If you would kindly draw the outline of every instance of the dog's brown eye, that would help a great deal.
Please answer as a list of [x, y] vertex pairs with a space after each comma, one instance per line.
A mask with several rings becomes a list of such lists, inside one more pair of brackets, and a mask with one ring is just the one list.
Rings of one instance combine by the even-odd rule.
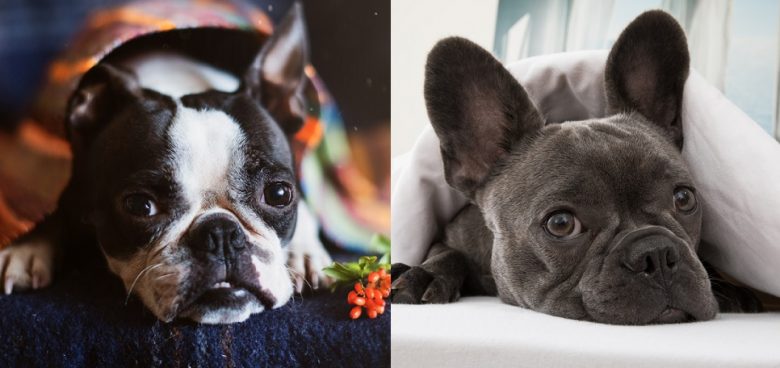
[[680, 187], [675, 190], [674, 195], [674, 200], [675, 206], [678, 211], [685, 212], [691, 212], [697, 207], [697, 202], [694, 193], [691, 189], [684, 187]]
[[574, 236], [582, 232], [582, 226], [579, 220], [571, 212], [565, 211], [556, 211], [547, 217], [545, 224], [545, 229], [549, 234], [558, 238], [566, 238]]
[[293, 196], [292, 189], [289, 184], [282, 182], [274, 182], [267, 185], [264, 190], [264, 201], [269, 205], [276, 207], [283, 207], [289, 205], [292, 201]]
[[150, 196], [143, 194], [129, 194], [124, 201], [124, 208], [129, 214], [140, 217], [150, 217], [155, 215], [159, 212], [154, 201]]

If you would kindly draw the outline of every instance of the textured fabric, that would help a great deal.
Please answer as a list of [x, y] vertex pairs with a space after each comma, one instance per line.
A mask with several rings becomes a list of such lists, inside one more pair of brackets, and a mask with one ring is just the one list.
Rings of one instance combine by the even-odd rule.
[[[66, 47], [90, 11], [99, 7], [113, 6], [128, 2], [128, 0], [74, 0], [70, 1], [52, 0], [2, 0], [0, 4], [0, 65], [4, 66], [0, 70], [0, 128], [15, 126], [24, 111], [29, 105], [44, 79], [47, 63], [53, 59], [59, 51]], [[248, 0], [259, 8], [264, 9], [274, 22], [279, 21], [291, 5], [294, 0]]]
[[651, 367], [680, 368], [755, 368], [780, 366], [778, 343], [780, 339], [780, 313], [744, 314], [720, 314], [715, 320], [695, 323], [629, 327], [608, 325], [554, 317], [501, 303], [498, 298], [484, 297], [469, 297], [452, 304], [440, 305], [395, 305], [391, 343], [392, 367], [519, 367], [574, 368], [595, 367], [599, 368], [624, 367], [638, 368]]
[[32, 112], [32, 118], [57, 135], [64, 136], [64, 127], [62, 119], [68, 99], [78, 84], [80, 77], [110, 53], [129, 41], [148, 34], [192, 28], [208, 27], [245, 30], [249, 32], [257, 32], [259, 37], [268, 36], [272, 31], [271, 21], [265, 13], [242, 2], [221, 1], [217, 0], [192, 2], [180, 0], [166, 1], [136, 1], [117, 7], [103, 9], [95, 12], [91, 15], [69, 45], [49, 67], [47, 79]]
[[117, 278], [96, 267], [64, 271], [50, 287], [39, 291], [0, 297], [0, 367], [121, 367], [128, 366], [151, 367], [290, 367], [302, 366], [341, 367], [381, 367], [389, 365], [390, 307], [376, 319], [349, 320], [346, 293], [323, 291], [312, 295], [296, 296], [284, 307], [254, 315], [244, 322], [230, 325], [208, 326], [185, 321], [176, 321], [167, 324], [159, 321], [133, 296], [125, 303], [124, 287]]
[[[683, 101], [683, 124], [685, 138], [683, 156], [691, 170], [704, 210], [702, 239], [713, 245], [700, 251], [704, 259], [748, 286], [780, 296], [780, 187], [780, 145], [753, 121], [694, 71], [686, 83]], [[420, 263], [433, 239], [466, 202], [464, 197], [445, 184], [437, 136], [428, 127], [402, 166], [394, 163], [394, 179], [392, 192], [393, 260], [413, 265]], [[556, 54], [530, 58], [507, 66], [508, 70], [519, 80], [549, 123], [605, 117], [604, 67], [607, 55], [605, 50]]]

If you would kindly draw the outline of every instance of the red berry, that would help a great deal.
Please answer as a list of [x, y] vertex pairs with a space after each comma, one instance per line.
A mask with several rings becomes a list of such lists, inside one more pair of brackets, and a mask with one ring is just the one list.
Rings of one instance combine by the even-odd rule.
[[375, 292], [373, 287], [367, 287], [365, 290], [366, 297], [369, 299], [374, 299], [374, 294]]
[[377, 272], [381, 278], [384, 278], [387, 274], [387, 272], [384, 268], [380, 268]]
[[354, 286], [355, 291], [359, 294], [361, 295], [364, 293], [364, 289], [362, 284], [360, 282], [356, 282]]
[[354, 304], [354, 300], [358, 297], [355, 291], [350, 291], [348, 294], [348, 299], [347, 297], [348, 304]]
[[366, 299], [363, 297], [357, 297], [353, 300], [353, 304], [357, 306], [362, 306], [366, 304]]
[[383, 297], [387, 298], [388, 297], [390, 296], [390, 289], [383, 289], [381, 292]]
[[385, 306], [377, 306], [375, 309], [378, 314], [383, 314], [385, 310]]
[[376, 318], [378, 313], [377, 310], [373, 309], [367, 311], [367, 316], [372, 319]]
[[351, 309], [349, 314], [351, 319], [355, 319], [359, 318], [362, 312], [362, 308], [359, 306], [357, 306]]
[[380, 276], [377, 272], [371, 272], [368, 276], [368, 282], [372, 284], [377, 282], [379, 280]]
[[385, 303], [386, 304], [384, 300], [380, 298], [381, 299], [376, 299], [374, 300], [374, 304], [379, 307], [384, 307]]

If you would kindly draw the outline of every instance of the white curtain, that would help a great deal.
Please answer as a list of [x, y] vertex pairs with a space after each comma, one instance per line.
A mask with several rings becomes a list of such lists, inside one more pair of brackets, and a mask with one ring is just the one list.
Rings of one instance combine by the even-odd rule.
[[729, 42], [732, 0], [709, 0], [697, 2], [688, 30], [688, 40], [693, 67], [709, 81], [723, 92], [725, 85], [725, 75]]
[[568, 29], [566, 34], [565, 51], [572, 51], [603, 48], [605, 42], [608, 29], [615, 1], [613, 0], [573, 0], [571, 7], [568, 24]]
[[693, 17], [696, 6], [700, 1], [698, 0], [663, 0], [661, 8], [674, 16], [683, 27], [685, 30], [689, 29], [691, 21]]
[[507, 31], [505, 42], [505, 61], [508, 63], [522, 59], [528, 56], [529, 42], [530, 16], [529, 14], [525, 14]]

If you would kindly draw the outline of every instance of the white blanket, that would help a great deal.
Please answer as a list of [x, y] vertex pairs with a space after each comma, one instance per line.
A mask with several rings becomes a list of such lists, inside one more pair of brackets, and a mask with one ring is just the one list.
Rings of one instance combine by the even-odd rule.
[[[684, 149], [683, 154], [691, 169], [704, 211], [702, 239], [714, 245], [702, 250], [703, 257], [722, 270], [750, 286], [780, 297], [780, 145], [738, 108], [694, 71], [685, 86], [683, 106]], [[421, 262], [430, 244], [444, 226], [467, 201], [445, 183], [437, 138], [429, 126], [418, 140], [412, 152], [393, 161], [392, 206], [392, 261], [416, 265]], [[608, 50], [547, 55], [523, 60], [506, 67], [521, 83], [549, 122], [587, 119], [605, 116], [605, 95], [603, 87], [604, 67]]]
[[682, 324], [626, 327], [563, 319], [507, 305], [492, 297], [470, 297], [449, 305], [393, 305], [391, 351], [393, 367], [543, 367], [547, 368], [608, 367], [664, 367], [741, 368], [780, 367], [780, 313], [750, 314], [722, 314], [712, 321]]

